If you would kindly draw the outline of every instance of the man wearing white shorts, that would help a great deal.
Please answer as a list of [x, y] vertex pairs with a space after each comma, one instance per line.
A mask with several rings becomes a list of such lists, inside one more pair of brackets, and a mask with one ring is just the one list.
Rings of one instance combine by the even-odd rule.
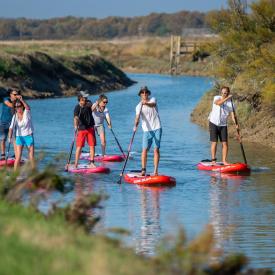
[[154, 175], [158, 175], [158, 168], [160, 156], [160, 144], [161, 140], [162, 132], [161, 124], [158, 112], [156, 99], [153, 97], [151, 98], [149, 97], [151, 93], [149, 89], [146, 86], [141, 88], [138, 94], [141, 98], [141, 102], [136, 106], [136, 115], [134, 131], [138, 127], [139, 114], [141, 110], [141, 113], [140, 117], [142, 122], [143, 136], [142, 154], [141, 158], [142, 166], [141, 174], [142, 176], [146, 175], [147, 154], [153, 144], [154, 150]]

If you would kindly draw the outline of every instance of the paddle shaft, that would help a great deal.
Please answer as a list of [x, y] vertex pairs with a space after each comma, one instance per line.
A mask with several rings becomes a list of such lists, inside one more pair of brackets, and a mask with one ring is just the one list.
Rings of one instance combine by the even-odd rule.
[[[125, 160], [126, 157], [124, 152], [115, 134], [112, 128], [110, 128], [110, 130], [112, 133], [119, 148]], [[108, 120], [107, 119], [105, 115], [105, 119], [108, 126], [109, 126]]]
[[[134, 139], [137, 129], [137, 127], [135, 127], [135, 131], [134, 129], [133, 134], [129, 145], [127, 154], [126, 159], [123, 166], [122, 171], [120, 175], [120, 177], [118, 181], [118, 184], [121, 184], [121, 181], [127, 164], [131, 150], [131, 149]], [[143, 105], [142, 103], [140, 110], [139, 115], [138, 113], [137, 123], [138, 125], [140, 118], [141, 114], [143, 106]]]
[[126, 158], [125, 154], [116, 136], [115, 135], [115, 134], [112, 128], [110, 128], [111, 131], [113, 135], [120, 150], [123, 155], [124, 158]]
[[[234, 118], [235, 122], [237, 126], [237, 133], [239, 137], [240, 137], [240, 132], [239, 126], [235, 110], [232, 98], [231, 97], [231, 102]], [[241, 149], [242, 154], [245, 164], [247, 164], [247, 161], [243, 145], [241, 139], [242, 138], [239, 138], [239, 141]]]

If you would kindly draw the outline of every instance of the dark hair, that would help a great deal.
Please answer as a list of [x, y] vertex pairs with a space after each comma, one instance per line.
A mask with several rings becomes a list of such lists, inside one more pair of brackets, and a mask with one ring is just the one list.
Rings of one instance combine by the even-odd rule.
[[227, 86], [222, 86], [220, 90], [220, 92], [224, 89], [226, 89], [229, 94], [230, 92], [230, 88]]
[[103, 101], [104, 100], [108, 100], [107, 96], [103, 94], [101, 94], [98, 99], [98, 101], [99, 103]]
[[78, 95], [77, 98], [79, 102], [82, 98], [85, 98], [87, 100], [89, 98], [82, 96], [84, 95]]
[[150, 95], [151, 95], [151, 91], [149, 90], [147, 86], [143, 86], [145, 87], [141, 87], [139, 93], [138, 94], [140, 97], [141, 93], [141, 92], [145, 91]]
[[23, 112], [25, 110], [24, 103], [23, 105], [21, 101], [17, 99], [17, 101], [16, 99], [13, 103], [13, 109], [16, 110], [15, 106], [16, 108], [16, 104], [17, 105], [21, 104], [19, 105], [23, 107]]

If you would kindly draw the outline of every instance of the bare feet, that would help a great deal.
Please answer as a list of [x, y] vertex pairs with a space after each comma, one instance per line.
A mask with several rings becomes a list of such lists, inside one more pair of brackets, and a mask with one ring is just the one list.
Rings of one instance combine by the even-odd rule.
[[211, 163], [212, 165], [216, 165], [217, 158], [216, 160], [216, 158], [212, 158], [214, 159], [211, 159]]
[[89, 168], [96, 168], [96, 164], [95, 166], [94, 161], [91, 161], [89, 164]]
[[158, 171], [154, 171], [154, 175], [153, 173], [154, 176], [158, 176]]
[[146, 168], [142, 168], [141, 171], [141, 176], [145, 176], [146, 174]]
[[225, 165], [229, 165], [231, 164], [226, 161], [223, 161], [223, 164]]

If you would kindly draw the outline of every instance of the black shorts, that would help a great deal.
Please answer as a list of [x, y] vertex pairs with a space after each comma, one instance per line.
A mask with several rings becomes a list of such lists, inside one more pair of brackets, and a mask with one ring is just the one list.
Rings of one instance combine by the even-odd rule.
[[228, 135], [227, 126], [218, 126], [210, 122], [209, 122], [210, 140], [212, 142], [217, 142], [219, 137], [219, 140], [222, 142], [227, 142], [228, 140]]

